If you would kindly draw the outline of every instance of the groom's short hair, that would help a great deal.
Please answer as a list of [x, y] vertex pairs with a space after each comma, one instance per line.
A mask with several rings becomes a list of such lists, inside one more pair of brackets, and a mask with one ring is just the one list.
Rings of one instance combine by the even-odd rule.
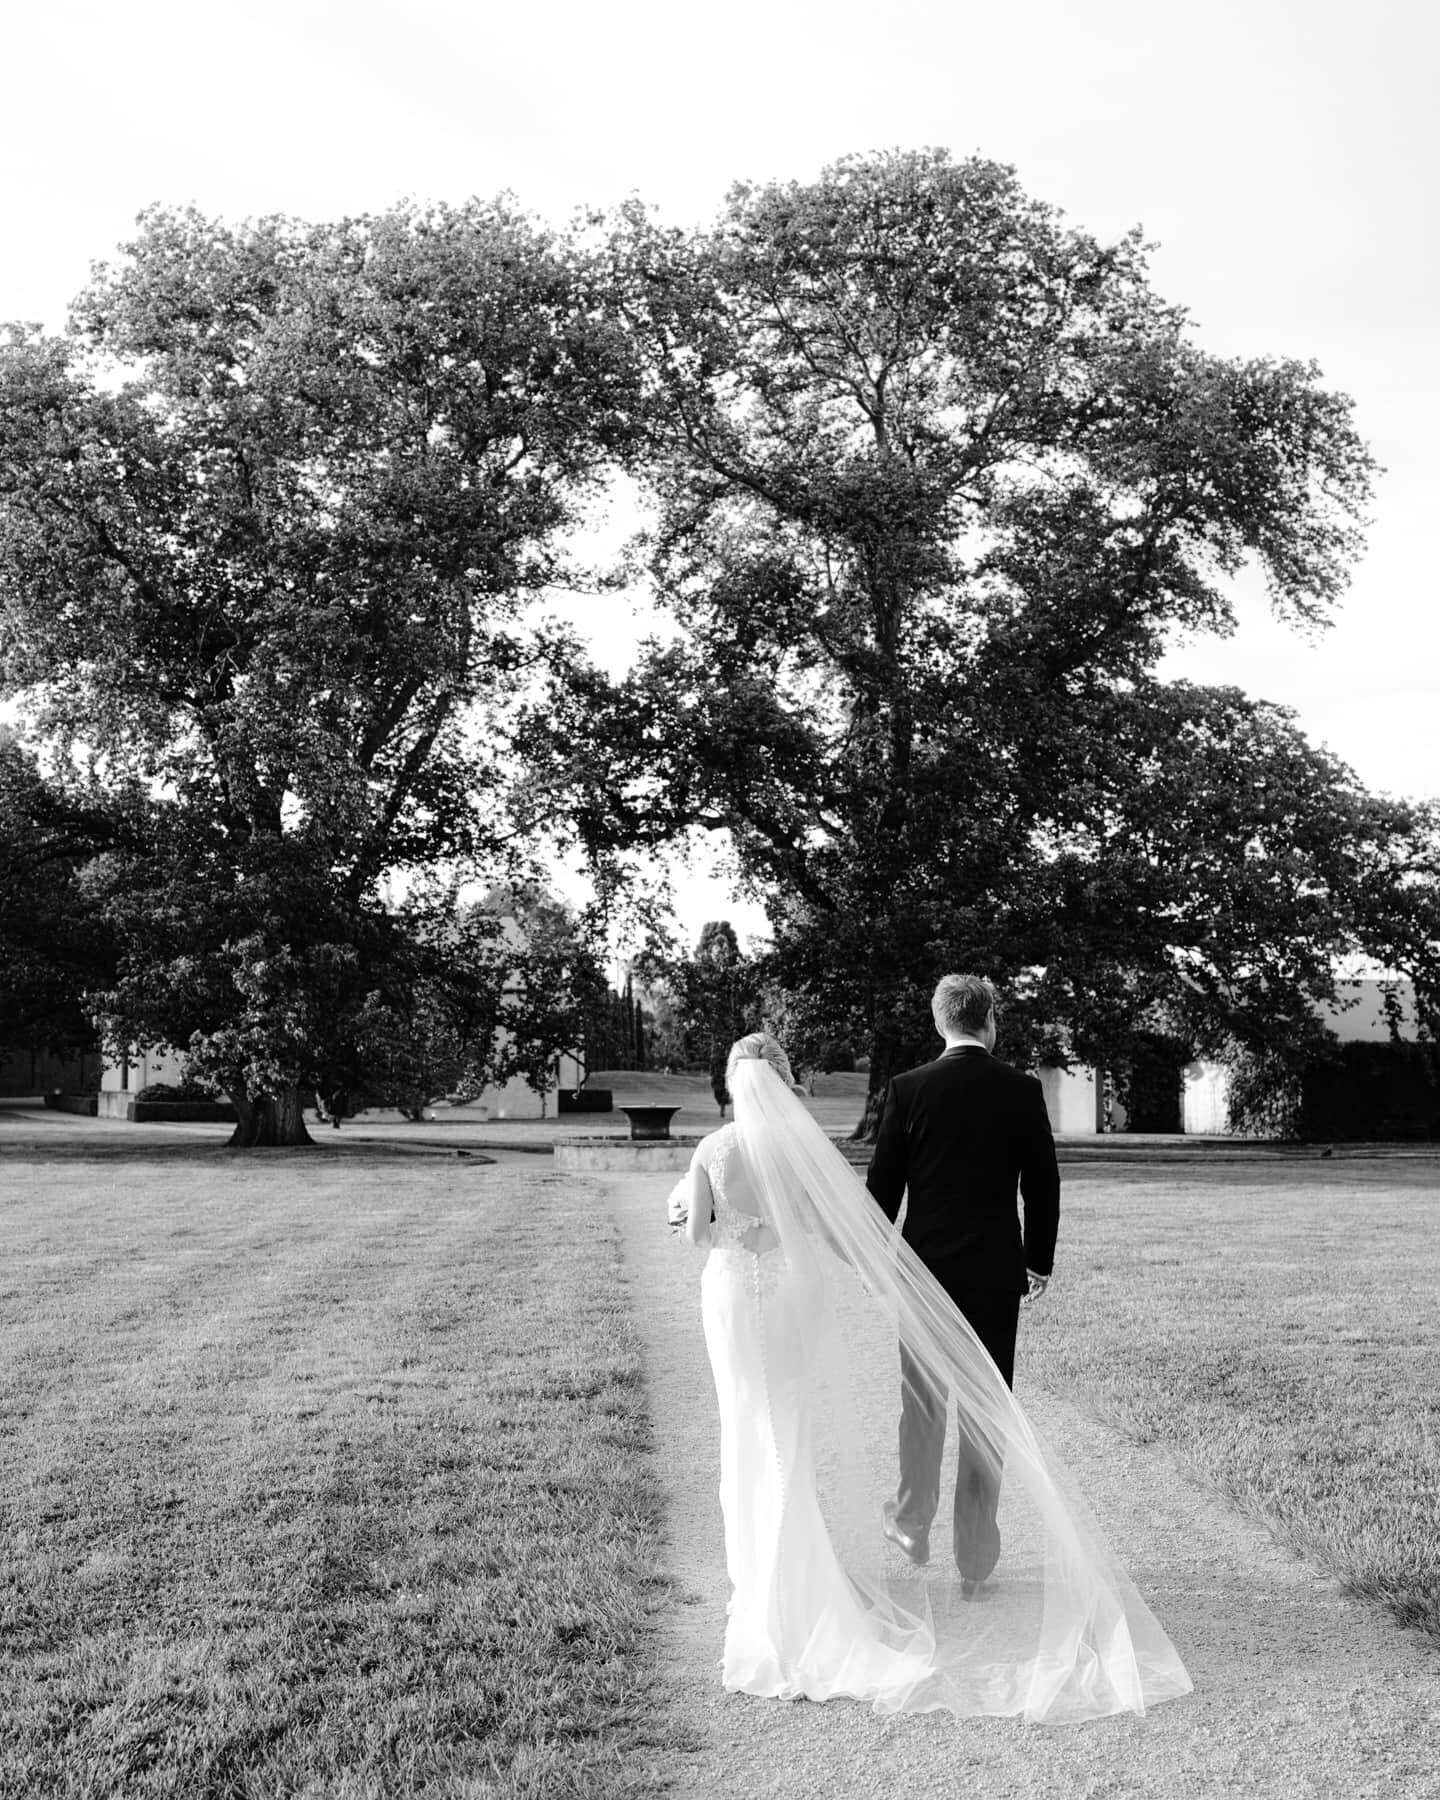
[[946, 974], [939, 982], [932, 998], [932, 1014], [940, 1033], [979, 1033], [995, 1012], [995, 993], [989, 982], [977, 976], [961, 974]]

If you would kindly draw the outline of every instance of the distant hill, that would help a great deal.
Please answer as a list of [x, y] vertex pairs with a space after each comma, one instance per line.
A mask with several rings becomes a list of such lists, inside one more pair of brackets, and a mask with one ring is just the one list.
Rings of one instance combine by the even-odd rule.
[[[708, 1075], [693, 1073], [668, 1074], [642, 1070], [608, 1070], [591, 1073], [584, 1084], [586, 1088], [610, 1090], [616, 1107], [647, 1102], [678, 1105], [681, 1110], [672, 1121], [672, 1129], [687, 1131], [713, 1131], [722, 1121], [712, 1093]], [[832, 1073], [816, 1077], [816, 1094], [805, 1103], [822, 1128], [831, 1135], [849, 1134], [861, 1118], [867, 1087], [867, 1076], [862, 1073]]]

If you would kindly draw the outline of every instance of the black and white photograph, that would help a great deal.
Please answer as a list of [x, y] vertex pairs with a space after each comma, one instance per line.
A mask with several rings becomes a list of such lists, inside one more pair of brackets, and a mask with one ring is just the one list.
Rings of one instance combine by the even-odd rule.
[[5, 19], [0, 200], [0, 1800], [1440, 1800], [1440, 235], [1440, 14], [1414, 0], [1227, 0], [1198, 11], [1141, 0], [737, 0], [723, 9], [479, 0], [45, 0]]

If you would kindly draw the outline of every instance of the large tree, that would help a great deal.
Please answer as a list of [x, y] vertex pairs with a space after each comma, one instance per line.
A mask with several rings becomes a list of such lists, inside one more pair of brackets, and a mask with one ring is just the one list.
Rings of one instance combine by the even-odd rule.
[[[1339, 396], [1304, 362], [1219, 359], [1194, 344], [1184, 313], [1152, 292], [1139, 236], [1104, 245], [1024, 194], [1007, 168], [929, 151], [842, 161], [811, 184], [737, 188], [713, 231], [664, 232], [633, 207], [615, 231], [616, 283], [648, 386], [653, 518], [646, 549], [653, 592], [681, 628], [619, 685], [582, 672], [551, 716], [559, 777], [573, 782], [578, 828], [600, 860], [665, 843], [698, 826], [729, 832], [744, 873], [770, 907], [782, 982], [820, 992], [838, 1030], [855, 1032], [871, 1053], [872, 1107], [893, 1068], [929, 1047], [925, 992], [945, 967], [981, 968], [1013, 989], [1022, 1046], [1101, 1050], [1166, 1006], [1210, 1032], [1264, 1012], [1294, 1020], [1330, 982], [1338, 950], [1371, 949], [1429, 979], [1435, 971], [1433, 823], [1424, 812], [1370, 804], [1345, 772], [1303, 750], [1286, 720], [1222, 693], [1159, 684], [1153, 667], [1173, 635], [1231, 628], [1230, 579], [1257, 565], [1281, 616], [1318, 626], [1334, 607], [1356, 554], [1373, 465]], [[1280, 766], [1287, 795], [1316, 828], [1287, 846], [1284, 810], [1258, 800]], [[1192, 790], [1186, 776], [1202, 761], [1215, 782]]]
[[87, 874], [98, 857], [134, 842], [143, 810], [134, 799], [128, 810], [111, 795], [59, 794], [44, 778], [37, 760], [9, 728], [0, 727], [0, 1046], [73, 1052], [95, 1048], [95, 1025], [83, 1006], [84, 993], [114, 975], [115, 942], [87, 891]]
[[[108, 858], [99, 886], [118, 944], [118, 974], [94, 998], [113, 1040], [165, 1041], [185, 1051], [235, 1098], [243, 1144], [302, 1141], [301, 1096], [364, 1058], [366, 1009], [405, 1010], [418, 982], [433, 1000], [446, 909], [419, 891], [418, 872], [440, 865], [454, 878], [508, 867], [502, 715], [548, 645], [526, 621], [528, 604], [557, 573], [556, 544], [623, 430], [617, 392], [625, 367], [583, 258], [504, 203], [471, 203], [312, 226], [274, 218], [234, 228], [185, 212], [149, 212], [120, 264], [97, 274], [60, 339], [13, 327], [0, 354], [0, 687], [21, 696], [54, 778], [144, 788], [153, 813], [147, 841]], [[477, 956], [466, 1007], [479, 1006], [504, 970]]]

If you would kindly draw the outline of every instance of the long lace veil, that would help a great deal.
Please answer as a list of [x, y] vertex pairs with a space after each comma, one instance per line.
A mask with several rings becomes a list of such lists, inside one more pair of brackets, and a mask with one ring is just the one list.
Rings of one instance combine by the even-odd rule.
[[[752, 1055], [735, 1061], [730, 1076], [737, 1143], [784, 1256], [806, 1292], [821, 1292], [810, 1350], [812, 1430], [822, 1512], [841, 1564], [881, 1635], [896, 1649], [921, 1652], [928, 1674], [876, 1703], [884, 1711], [948, 1709], [961, 1714], [1019, 1714], [1031, 1720], [1070, 1720], [1144, 1708], [1191, 1688], [1180, 1658], [1116, 1558], [1062, 1468], [1033, 1429], [982, 1345], [940, 1285], [871, 1198], [862, 1181], [770, 1063]], [[895, 1493], [901, 1351], [949, 1409], [947, 1456], [931, 1566], [915, 1569], [881, 1537], [881, 1504]], [[992, 1580], [967, 1593], [947, 1555], [956, 1441], [964, 1436], [971, 1466], [980, 1461], [999, 1482], [1002, 1559]]]

